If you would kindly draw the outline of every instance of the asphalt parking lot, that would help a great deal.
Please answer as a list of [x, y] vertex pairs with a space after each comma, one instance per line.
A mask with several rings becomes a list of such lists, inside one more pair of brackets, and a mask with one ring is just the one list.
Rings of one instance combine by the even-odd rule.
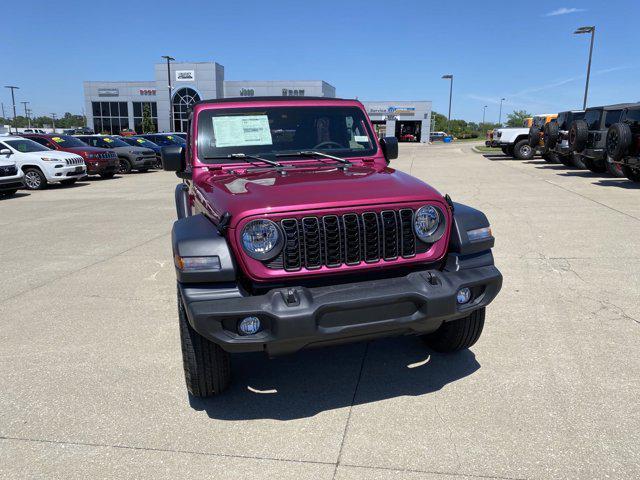
[[304, 352], [272, 360], [259, 355], [235, 356], [231, 391], [219, 398], [189, 402], [183, 381], [170, 244], [175, 176], [164, 172], [134, 174], [110, 180], [90, 180], [69, 188], [56, 187], [0, 201], [0, 478], [96, 478], [459, 479], [640, 478], [640, 186], [624, 179], [607, 178], [534, 159], [527, 162], [473, 153], [468, 143], [448, 146], [403, 145], [395, 166], [426, 180], [455, 200], [480, 208], [489, 216], [497, 242], [494, 254], [505, 279], [502, 292], [487, 311], [486, 331], [470, 352], [449, 356], [429, 352], [416, 338], [404, 337]]

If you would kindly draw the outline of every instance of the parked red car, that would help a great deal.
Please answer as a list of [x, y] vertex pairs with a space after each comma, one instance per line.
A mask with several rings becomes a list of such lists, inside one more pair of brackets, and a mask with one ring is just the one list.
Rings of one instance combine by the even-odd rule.
[[120, 133], [121, 136], [126, 137], [137, 135], [137, 134], [133, 129], [125, 128], [126, 129], [122, 129]]
[[112, 178], [117, 171], [118, 165], [118, 159], [116, 153], [102, 148], [93, 147], [88, 145], [77, 138], [69, 135], [41, 134], [23, 134], [21, 136], [32, 140], [51, 149], [73, 153], [82, 156], [85, 162], [87, 170], [87, 175], [99, 175], [103, 178]]

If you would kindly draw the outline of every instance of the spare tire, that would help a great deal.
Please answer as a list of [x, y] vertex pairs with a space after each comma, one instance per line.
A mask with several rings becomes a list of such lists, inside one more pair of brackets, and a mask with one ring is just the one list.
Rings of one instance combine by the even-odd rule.
[[582, 152], [586, 148], [588, 139], [588, 126], [585, 120], [575, 120], [572, 124], [569, 131], [569, 144], [574, 152]]
[[616, 123], [610, 127], [607, 133], [606, 142], [606, 149], [608, 156], [612, 158], [615, 161], [620, 161], [627, 154], [632, 142], [632, 133], [629, 125], [622, 123]]
[[535, 148], [539, 145], [540, 139], [540, 132], [541, 132], [540, 128], [534, 125], [533, 124], [530, 128], [529, 133], [529, 145], [534, 148]]
[[553, 149], [557, 144], [559, 136], [559, 127], [557, 121], [551, 121], [545, 125], [544, 130], [544, 144], [547, 149]]

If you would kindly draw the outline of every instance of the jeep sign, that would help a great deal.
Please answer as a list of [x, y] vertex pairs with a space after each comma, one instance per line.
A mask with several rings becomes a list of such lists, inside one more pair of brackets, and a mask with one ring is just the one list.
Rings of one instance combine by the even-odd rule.
[[99, 88], [98, 91], [98, 96], [103, 97], [118, 97], [119, 95], [119, 89], [117, 88]]
[[195, 71], [193, 70], [179, 70], [175, 71], [176, 81], [195, 81]]

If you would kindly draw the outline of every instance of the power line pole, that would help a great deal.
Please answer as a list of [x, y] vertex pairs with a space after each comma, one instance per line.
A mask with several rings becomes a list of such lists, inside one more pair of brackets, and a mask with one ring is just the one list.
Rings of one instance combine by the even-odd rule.
[[5, 86], [5, 88], [7, 88], [11, 90], [12, 101], [13, 105], [13, 125], [17, 133], [17, 127], [15, 126], [16, 116], [16, 111], [15, 98], [14, 91], [20, 87], [14, 86]]
[[56, 129], [55, 125], [56, 115], [55, 113], [51, 113], [53, 126], [53, 133], [55, 133]]
[[507, 100], [505, 98], [501, 98], [500, 102], [499, 115], [499, 120], [498, 122], [499, 126], [502, 126], [501, 120], [502, 108], [503, 101]]
[[24, 107], [25, 115], [28, 121], [28, 128], [31, 128], [30, 121], [28, 114], [28, 110], [27, 105], [31, 102], [26, 101], [22, 101], [19, 103], [22, 103]]
[[450, 81], [450, 92], [449, 99], [448, 120], [448, 124], [449, 134], [451, 129], [450, 127], [451, 115], [452, 97], [453, 75], [454, 74], [447, 74], [440, 77], [443, 79], [449, 79]]

